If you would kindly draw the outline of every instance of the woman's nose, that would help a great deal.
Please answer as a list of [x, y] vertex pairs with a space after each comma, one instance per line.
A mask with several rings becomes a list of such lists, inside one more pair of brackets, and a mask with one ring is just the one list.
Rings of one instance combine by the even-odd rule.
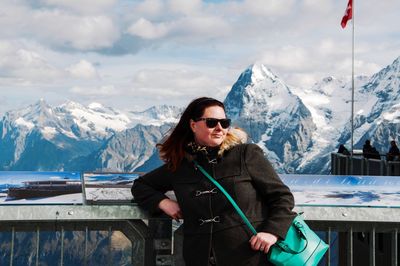
[[220, 123], [221, 122], [218, 122], [216, 127], [214, 128], [218, 130], [222, 130], [223, 129]]

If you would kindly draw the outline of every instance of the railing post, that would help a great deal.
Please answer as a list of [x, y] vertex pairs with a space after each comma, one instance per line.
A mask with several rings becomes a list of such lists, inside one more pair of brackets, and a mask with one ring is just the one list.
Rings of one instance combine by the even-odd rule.
[[348, 167], [347, 175], [352, 175], [354, 172], [354, 161], [352, 156], [346, 156], [346, 159]]
[[63, 266], [64, 249], [64, 228], [65, 227], [61, 226], [61, 245], [60, 250], [61, 248], [60, 261], [60, 266]]
[[363, 158], [362, 161], [362, 172], [361, 170], [362, 175], [366, 175], [367, 173], [367, 163], [368, 163], [366, 158]]
[[398, 264], [398, 229], [394, 229], [394, 230], [391, 234], [391, 265], [393, 266], [397, 266]]
[[370, 261], [369, 265], [371, 266], [375, 266], [376, 254], [375, 255], [376, 249], [376, 231], [375, 227], [373, 227], [369, 235], [370, 235], [369, 256]]
[[111, 226], [109, 226], [108, 235], [108, 257], [107, 255], [108, 261], [108, 265], [111, 266], [112, 266], [112, 230]]
[[85, 226], [85, 234], [84, 249], [84, 265], [87, 266], [88, 262], [87, 264], [88, 249], [87, 251], [88, 247], [88, 226]]
[[149, 219], [149, 227], [151, 234], [153, 238], [155, 265], [172, 265], [172, 258], [171, 254], [172, 248], [171, 242], [172, 236], [172, 220], [170, 219], [160, 218], [162, 219]]
[[385, 171], [386, 167], [386, 162], [385, 160], [381, 160], [380, 169], [381, 176], [382, 176], [386, 175]]
[[331, 172], [333, 175], [337, 175], [337, 157], [335, 153], [331, 153]]
[[[331, 227], [328, 227], [327, 236], [327, 241], [328, 245], [331, 245]], [[327, 266], [330, 266], [331, 256], [331, 248], [328, 248], [327, 253]]]
[[361, 158], [360, 162], [361, 166], [361, 167], [360, 171], [361, 175], [365, 175], [366, 173], [366, 160], [365, 158]]
[[39, 266], [39, 251], [40, 235], [40, 231], [39, 226], [37, 226], [36, 235], [36, 266]]
[[350, 227], [349, 231], [348, 232], [347, 243], [348, 247], [347, 256], [347, 265], [349, 266], [353, 266], [353, 227]]
[[13, 225], [12, 230], [11, 241], [10, 262], [10, 266], [14, 265], [13, 264], [14, 254], [14, 250], [15, 234], [15, 228]]

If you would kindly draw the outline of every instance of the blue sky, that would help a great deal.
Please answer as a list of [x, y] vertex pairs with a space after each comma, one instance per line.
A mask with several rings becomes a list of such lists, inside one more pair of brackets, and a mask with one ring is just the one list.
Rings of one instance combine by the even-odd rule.
[[[42, 98], [54, 106], [70, 100], [86, 104], [96, 102], [122, 110], [142, 110], [153, 105], [166, 104], [185, 106], [192, 98], [207, 95], [223, 100], [227, 93], [242, 71], [254, 62], [261, 62], [290, 85], [306, 89], [326, 76], [349, 78], [351, 74], [351, 23], [343, 30], [340, 23], [348, 1], [326, 0], [251, 0], [235, 1], [165, 0], [130, 1], [100, 0], [1, 0], [0, 5], [0, 113], [29, 105]], [[372, 75], [400, 56], [400, 29], [398, 25], [398, 13], [400, 1], [392, 0], [381, 1], [355, 0], [356, 50], [355, 75]]]

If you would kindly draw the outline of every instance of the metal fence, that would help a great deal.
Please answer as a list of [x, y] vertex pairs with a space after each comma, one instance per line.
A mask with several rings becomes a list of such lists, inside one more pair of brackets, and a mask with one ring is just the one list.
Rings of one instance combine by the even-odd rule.
[[348, 156], [341, 154], [335, 153], [331, 153], [331, 174], [336, 175], [359, 175], [382, 176], [400, 176], [400, 161], [392, 161], [373, 159], [367, 159], [361, 156]]
[[[150, 217], [136, 206], [132, 205], [112, 205], [94, 206], [76, 205], [8, 206], [0, 206], [0, 255], [1, 265], [184, 265], [181, 252], [182, 242], [182, 234], [180, 229], [175, 230], [178, 225], [163, 217]], [[318, 231], [321, 237], [331, 245], [320, 265], [398, 265], [398, 234], [400, 227], [400, 208], [392, 208], [296, 206], [295, 211], [304, 213], [304, 217], [311, 228]]]

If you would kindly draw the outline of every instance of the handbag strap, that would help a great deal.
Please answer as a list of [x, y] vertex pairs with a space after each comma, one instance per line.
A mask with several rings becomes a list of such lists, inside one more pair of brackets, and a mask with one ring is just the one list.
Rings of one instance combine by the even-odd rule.
[[[193, 161], [195, 165], [213, 184], [223, 193], [242, 219], [253, 234], [254, 235], [258, 234], [257, 233], [256, 229], [255, 229], [246, 216], [240, 208], [235, 201], [230, 195], [214, 178], [210, 176], [206, 170], [201, 166], [200, 166], [196, 160]], [[304, 239], [306, 243], [304, 247], [299, 251], [296, 251], [290, 248], [287, 244], [282, 241], [277, 241], [276, 244], [279, 248], [288, 253], [293, 254], [298, 254], [302, 252], [306, 249], [308, 245], [308, 241], [303, 228], [301, 224], [299, 223], [294, 222], [293, 224], [296, 229], [297, 233], [301, 236], [300, 237]]]
[[240, 208], [226, 190], [213, 178], [209, 175], [207, 171], [194, 160], [194, 163], [197, 168], [217, 187], [226, 197], [235, 209], [241, 218], [245, 223], [253, 234], [255, 235], [258, 233], [257, 232], [248, 219]]

